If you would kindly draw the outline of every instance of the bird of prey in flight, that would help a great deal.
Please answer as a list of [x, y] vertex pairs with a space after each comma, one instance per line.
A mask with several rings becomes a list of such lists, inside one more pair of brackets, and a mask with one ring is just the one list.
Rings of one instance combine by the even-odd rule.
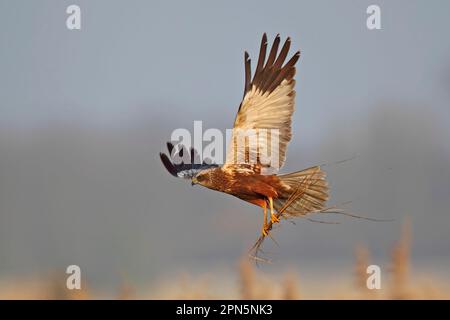
[[[263, 208], [262, 239], [269, 234], [273, 224], [279, 223], [281, 218], [289, 218], [302, 216], [324, 210], [328, 195], [328, 187], [324, 172], [317, 166], [287, 174], [276, 174], [276, 172], [285, 162], [287, 146], [292, 136], [291, 124], [295, 101], [295, 65], [300, 56], [299, 50], [285, 63], [292, 42], [288, 37], [279, 52], [280, 38], [277, 34], [266, 60], [266, 53], [268, 45], [266, 33], [262, 38], [257, 66], [252, 79], [250, 57], [245, 51], [245, 78], [244, 95], [235, 119], [230, 143], [226, 155], [226, 162], [222, 165], [210, 164], [194, 160], [199, 156], [194, 148], [189, 151], [184, 147], [176, 149], [170, 141], [168, 144], [169, 156], [160, 152], [161, 159], [166, 169], [174, 176], [192, 180], [192, 184], [197, 184], [217, 191], [226, 193]], [[268, 165], [262, 161], [262, 150], [268, 150], [279, 157], [277, 168], [269, 174], [264, 171]], [[235, 141], [241, 130], [250, 132], [254, 137], [248, 137], [243, 146]], [[174, 156], [185, 156], [190, 153], [191, 161], [175, 163]], [[257, 147], [249, 146], [248, 140], [256, 137]], [[275, 137], [267, 139], [267, 130], [275, 133]], [[276, 151], [272, 146], [273, 141], [278, 141]]]

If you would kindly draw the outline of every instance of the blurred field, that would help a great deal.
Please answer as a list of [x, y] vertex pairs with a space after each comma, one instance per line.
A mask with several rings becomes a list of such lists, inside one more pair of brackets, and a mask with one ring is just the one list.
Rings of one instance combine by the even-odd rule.
[[137, 290], [133, 284], [123, 281], [122, 285], [113, 292], [105, 292], [92, 289], [84, 282], [82, 290], [66, 290], [65, 285], [65, 276], [49, 275], [42, 277], [30, 277], [26, 279], [5, 279], [0, 282], [0, 299], [294, 299], [450, 299], [450, 293], [448, 279], [440, 279], [430, 274], [418, 278], [411, 272], [410, 255], [411, 231], [407, 220], [403, 225], [399, 241], [391, 248], [390, 263], [386, 266], [380, 266], [382, 270], [382, 288], [378, 290], [367, 289], [366, 282], [368, 275], [366, 271], [367, 266], [371, 264], [369, 249], [364, 246], [357, 246], [354, 251], [354, 269], [350, 270], [347, 278], [338, 277], [331, 282], [316, 276], [313, 280], [309, 279], [307, 287], [302, 285], [302, 274], [293, 268], [289, 271], [274, 275], [265, 273], [264, 266], [258, 267], [245, 256], [236, 265], [235, 274], [230, 277], [219, 274], [210, 273], [198, 276], [194, 276], [184, 273], [147, 288]]

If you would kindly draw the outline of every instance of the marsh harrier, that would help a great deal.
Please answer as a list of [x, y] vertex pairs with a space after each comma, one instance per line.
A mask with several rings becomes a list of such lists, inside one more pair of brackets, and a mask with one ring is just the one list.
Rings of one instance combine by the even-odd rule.
[[[224, 164], [220, 166], [197, 161], [198, 155], [194, 149], [175, 148], [172, 142], [168, 142], [169, 156], [161, 152], [160, 157], [167, 170], [174, 176], [189, 179], [195, 184], [226, 193], [263, 208], [264, 218], [262, 229], [262, 237], [267, 236], [273, 224], [279, 222], [281, 218], [300, 216], [323, 210], [328, 197], [328, 188], [324, 172], [317, 166], [293, 173], [277, 175], [273, 171], [269, 174], [263, 171], [269, 166], [266, 162], [261, 161], [262, 157], [261, 150], [268, 150], [277, 156], [277, 165], [275, 171], [284, 164], [286, 156], [286, 148], [292, 136], [291, 124], [295, 100], [295, 65], [300, 56], [299, 50], [285, 63], [292, 40], [287, 39], [279, 52], [280, 36], [276, 36], [266, 61], [267, 37], [265, 33], [262, 39], [258, 61], [253, 78], [251, 78], [251, 63], [248, 53], [245, 51], [245, 78], [244, 95], [234, 122], [233, 133]], [[257, 141], [256, 147], [249, 145], [248, 141], [242, 145], [237, 143], [238, 132], [243, 129], [248, 129]], [[190, 160], [175, 164], [174, 156], [186, 156], [188, 152]], [[267, 138], [267, 129], [275, 133], [275, 137]], [[267, 209], [270, 209], [270, 221], [268, 221]]]

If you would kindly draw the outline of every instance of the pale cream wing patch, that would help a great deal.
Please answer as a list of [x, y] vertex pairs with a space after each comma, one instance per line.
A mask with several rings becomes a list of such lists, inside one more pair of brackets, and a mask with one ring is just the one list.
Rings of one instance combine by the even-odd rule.
[[254, 163], [256, 162], [274, 173], [285, 163], [287, 145], [291, 139], [292, 135], [291, 126], [295, 100], [295, 89], [294, 91], [295, 80], [291, 79], [289, 80], [283, 80], [279, 86], [272, 93], [267, 92], [263, 93], [257, 88], [253, 86], [251, 91], [246, 94], [236, 118], [226, 158], [226, 164]]
[[267, 36], [263, 34], [257, 67], [253, 79], [250, 79], [251, 75], [250, 60], [247, 52], [245, 52], [245, 76], [244, 97], [237, 114], [227, 152], [225, 166], [239, 164], [250, 164], [258, 166], [267, 174], [276, 173], [285, 162], [287, 145], [292, 137], [291, 127], [292, 115], [294, 110], [295, 94], [294, 87], [295, 63], [299, 60], [300, 52], [296, 52], [292, 58], [283, 66], [290, 47], [289, 37], [278, 54], [278, 47], [281, 39], [277, 34], [266, 62]]

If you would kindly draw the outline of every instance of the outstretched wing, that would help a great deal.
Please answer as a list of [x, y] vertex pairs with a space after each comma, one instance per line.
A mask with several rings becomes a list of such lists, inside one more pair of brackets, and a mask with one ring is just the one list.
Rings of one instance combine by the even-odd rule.
[[[184, 145], [174, 152], [174, 146], [171, 142], [167, 142], [167, 147], [169, 152], [169, 156], [163, 153], [160, 153], [160, 157], [163, 164], [169, 173], [173, 176], [186, 179], [190, 179], [198, 173], [198, 172], [211, 167], [217, 167], [217, 164], [208, 164], [205, 162], [200, 162], [200, 158], [197, 151], [193, 148], [190, 149], [190, 155]], [[187, 155], [188, 161], [180, 160], [186, 157], [184, 156]], [[179, 161], [175, 161], [175, 156], [176, 158]]]
[[[294, 87], [295, 83], [294, 76], [296, 71], [295, 65], [300, 56], [300, 51], [296, 52], [288, 62], [284, 64], [291, 44], [290, 37], [286, 41], [278, 55], [278, 49], [280, 42], [280, 38], [277, 34], [266, 62], [267, 37], [265, 33], [262, 39], [258, 62], [254, 76], [251, 81], [251, 62], [247, 52], [245, 52], [245, 81], [244, 96], [239, 108], [234, 124], [233, 131], [227, 154], [225, 166], [235, 164], [252, 162], [258, 166], [271, 168], [275, 172], [284, 164], [287, 145], [291, 138], [291, 120], [294, 109], [295, 92]], [[268, 155], [271, 160], [276, 159], [275, 164], [262, 161], [263, 156], [267, 161]], [[246, 142], [242, 144], [242, 134]], [[278, 139], [278, 146], [275, 144]]]

